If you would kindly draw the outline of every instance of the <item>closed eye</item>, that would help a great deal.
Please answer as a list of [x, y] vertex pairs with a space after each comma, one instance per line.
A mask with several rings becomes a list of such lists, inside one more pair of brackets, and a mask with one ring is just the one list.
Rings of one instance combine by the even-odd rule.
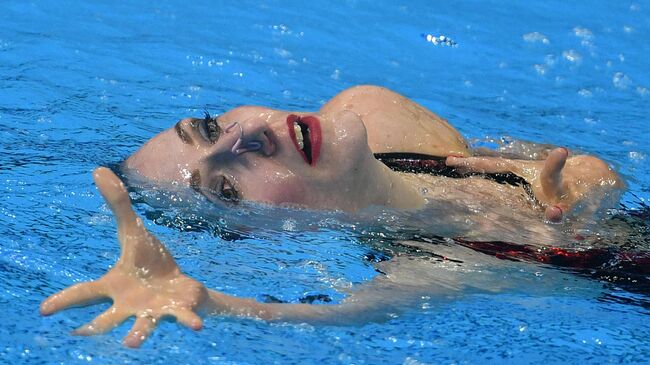
[[[185, 144], [194, 145], [195, 143], [200, 142], [199, 136], [204, 140], [212, 144], [216, 143], [222, 132], [222, 130], [218, 123], [217, 117], [212, 117], [206, 112], [204, 119], [192, 118], [189, 123], [184, 123], [185, 120], [181, 120], [174, 125], [174, 129], [178, 137]], [[189, 128], [187, 128], [187, 124], [189, 124]]]
[[214, 144], [218, 139], [221, 134], [222, 130], [218, 123], [217, 116], [213, 117], [210, 114], [207, 110], [204, 110], [204, 117], [201, 122], [201, 126], [200, 131], [203, 137], [211, 143]]
[[217, 121], [216, 117], [214, 118], [208, 119], [204, 119], [203, 124], [207, 135], [207, 139], [213, 144], [216, 143], [222, 132], [222, 130]]

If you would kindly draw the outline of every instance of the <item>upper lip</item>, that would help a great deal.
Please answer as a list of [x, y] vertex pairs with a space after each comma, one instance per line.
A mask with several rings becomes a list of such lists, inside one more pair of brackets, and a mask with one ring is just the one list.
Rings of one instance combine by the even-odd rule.
[[[322, 138], [321, 132], [320, 121], [315, 116], [307, 116], [301, 117], [291, 113], [287, 118], [287, 125], [289, 132], [289, 134], [296, 148], [306, 162], [312, 166], [315, 166], [319, 158]], [[294, 127], [295, 122], [300, 128], [303, 138], [304, 145], [302, 149], [300, 148]]]

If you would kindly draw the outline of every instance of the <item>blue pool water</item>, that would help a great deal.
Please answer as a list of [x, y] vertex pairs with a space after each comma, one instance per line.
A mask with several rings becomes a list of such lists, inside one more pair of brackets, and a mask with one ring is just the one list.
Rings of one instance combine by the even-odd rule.
[[[650, 363], [649, 292], [645, 289], [630, 290], [541, 264], [502, 262], [473, 253], [465, 263], [483, 268], [467, 278], [458, 298], [447, 300], [424, 296], [409, 309], [386, 322], [330, 326], [271, 324], [244, 318], [209, 317], [202, 332], [194, 333], [172, 322], [164, 322], [142, 349], [129, 351], [120, 345], [129, 323], [106, 335], [81, 339], [68, 333], [106, 308], [106, 304], [70, 310], [44, 319], [36, 311], [42, 298], [75, 282], [99, 278], [119, 257], [113, 220], [92, 182], [91, 171], [97, 166], [119, 162], [149, 138], [184, 116], [200, 116], [203, 107], [217, 114], [244, 103], [285, 109], [314, 110], [342, 89], [359, 84], [376, 84], [395, 89], [444, 117], [471, 139], [510, 138], [547, 142], [595, 154], [615, 165], [629, 185], [622, 202], [634, 210], [650, 198], [650, 129], [647, 115], [650, 103], [650, 4], [643, 1], [548, 1], [531, 4], [517, 1], [379, 2], [349, 0], [340, 2], [264, 1], [236, 2], [198, 1], [139, 2], [79, 1], [0, 2], [0, 318], [0, 363], [204, 363], [227, 364], [306, 363], [376, 364], [573, 363]], [[160, 212], [144, 203], [136, 205], [151, 230], [167, 244], [183, 269], [213, 288], [235, 295], [295, 302], [310, 295], [326, 294], [335, 302], [344, 298], [347, 287], [370, 280], [376, 273], [365, 256], [373, 248], [362, 229], [333, 214], [307, 218], [298, 211], [273, 220], [260, 214], [249, 221], [231, 210], [218, 216], [216, 229], [188, 232], [172, 208]], [[423, 33], [452, 37], [459, 47], [436, 46], [419, 36]], [[483, 291], [486, 281], [509, 283], [497, 294]], [[239, 228], [220, 235], [213, 230], [235, 225]]]

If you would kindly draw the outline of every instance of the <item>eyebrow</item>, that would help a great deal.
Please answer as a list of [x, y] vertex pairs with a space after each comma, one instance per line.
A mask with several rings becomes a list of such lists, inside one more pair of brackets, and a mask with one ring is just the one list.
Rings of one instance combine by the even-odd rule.
[[183, 143], [192, 145], [194, 143], [191, 137], [182, 129], [181, 124], [182, 121], [180, 121], [175, 124], [174, 128], [178, 136]]

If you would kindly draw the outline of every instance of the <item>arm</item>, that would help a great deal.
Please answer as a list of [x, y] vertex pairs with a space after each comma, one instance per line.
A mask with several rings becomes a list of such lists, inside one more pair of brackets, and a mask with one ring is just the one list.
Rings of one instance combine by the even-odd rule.
[[[380, 273], [371, 280], [354, 288], [340, 304], [325, 304], [321, 305], [276, 303], [262, 303], [250, 298], [240, 298], [209, 290], [209, 297], [204, 307], [209, 314], [222, 315], [232, 315], [257, 318], [272, 322], [283, 322], [306, 323], [318, 325], [350, 325], [386, 321], [407, 310], [416, 307], [422, 300], [422, 295], [437, 301], [447, 301], [461, 294], [460, 287], [466, 273], [458, 269], [460, 260], [432, 259], [426, 256], [418, 257], [404, 255], [379, 263], [376, 267]], [[423, 252], [429, 252], [433, 246], [415, 242], [401, 242], [402, 245], [413, 246]], [[500, 283], [493, 279], [483, 288], [490, 291], [500, 289]], [[441, 254], [457, 256], [459, 247], [446, 248], [448, 252]], [[436, 245], [436, 252], [444, 249]]]
[[[127, 192], [119, 178], [106, 168], [98, 168], [94, 174], [95, 182], [117, 219], [121, 255], [116, 265], [98, 280], [73, 285], [47, 298], [40, 306], [41, 315], [49, 315], [69, 307], [87, 305], [100, 299], [112, 299], [113, 305], [89, 323], [78, 328], [73, 333], [79, 335], [93, 335], [108, 332], [130, 317], [135, 316], [136, 321], [124, 340], [125, 346], [138, 347], [151, 334], [160, 320], [166, 317], [173, 317], [181, 324], [195, 330], [202, 329], [202, 320], [198, 313], [235, 315], [255, 317], [271, 321], [282, 321], [337, 324], [387, 319], [389, 315], [409, 306], [423, 288], [396, 281], [391, 268], [401, 267], [393, 263], [382, 269], [388, 271], [388, 275], [380, 275], [370, 283], [361, 286], [341, 304], [331, 305], [261, 303], [251, 299], [233, 297], [219, 292], [206, 289], [204, 285], [182, 273], [175, 261], [163, 244], [146, 230], [141, 219], [134, 212]], [[402, 269], [415, 270], [410, 260]]]
[[549, 153], [545, 161], [514, 160], [496, 157], [472, 157], [466, 142], [460, 134], [445, 120], [411, 100], [388, 89], [376, 86], [362, 85], [342, 91], [321, 108], [321, 113], [333, 113], [343, 110], [348, 110], [356, 113], [361, 117], [367, 130], [369, 146], [374, 153], [391, 152], [412, 152], [440, 156], [460, 156], [465, 158], [451, 157], [447, 158], [447, 164], [467, 172], [490, 173], [513, 173], [522, 177], [530, 183], [537, 198], [545, 210], [545, 218], [551, 221], [559, 221], [565, 213], [573, 209], [580, 203], [588, 202], [586, 212], [596, 211], [607, 194], [622, 187], [621, 178], [602, 161], [592, 156], [573, 156], [568, 159], [568, 150], [556, 149]]
[[569, 157], [569, 151], [565, 148], [556, 148], [550, 152], [546, 160], [539, 161], [533, 160], [516, 160], [497, 157], [448, 157], [445, 163], [449, 166], [455, 167], [462, 172], [489, 173], [512, 173], [522, 177], [529, 182], [536, 197], [545, 209], [545, 218], [551, 221], [560, 221], [565, 213], [581, 204], [587, 214], [593, 214], [601, 207], [601, 203], [614, 193], [620, 190], [623, 186], [621, 178], [601, 160], [592, 156], [582, 155]]

